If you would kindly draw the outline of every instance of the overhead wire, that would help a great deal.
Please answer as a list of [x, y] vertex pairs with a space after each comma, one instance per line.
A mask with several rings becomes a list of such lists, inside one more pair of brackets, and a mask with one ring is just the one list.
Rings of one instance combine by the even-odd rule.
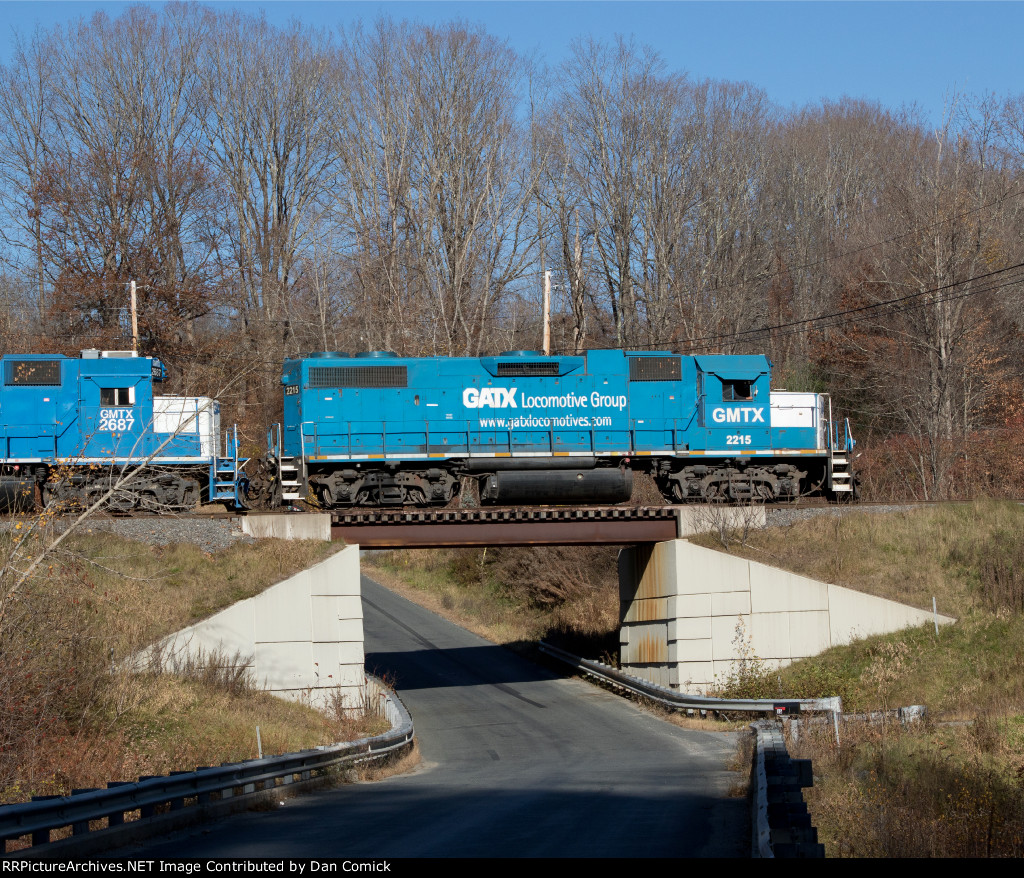
[[[927, 296], [933, 295], [1008, 273], [1024, 269], [1024, 261], [1000, 269], [890, 299], [874, 302], [851, 308], [787, 322], [687, 340], [686, 345], [691, 348], [701, 343], [739, 340], [777, 332], [799, 326], [801, 332], [831, 327], [838, 324], [833, 322], [824, 326], [820, 325], [825, 322], [887, 308]], [[1024, 280], [1022, 276], [993, 286], [983, 286], [962, 296], [937, 298], [924, 305], [997, 290], [1020, 283]], [[677, 340], [674, 345], [681, 346]], [[848, 322], [859, 322], [855, 319]]]

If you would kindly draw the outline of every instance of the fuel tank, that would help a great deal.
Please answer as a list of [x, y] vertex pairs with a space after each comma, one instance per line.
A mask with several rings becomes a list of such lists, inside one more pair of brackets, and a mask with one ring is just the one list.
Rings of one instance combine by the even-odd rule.
[[610, 468], [606, 469], [547, 470], [522, 470], [502, 471], [488, 475], [481, 481], [481, 499], [483, 503], [515, 505], [531, 505], [593, 503], [613, 504], [628, 501], [631, 497], [633, 478], [630, 469]]

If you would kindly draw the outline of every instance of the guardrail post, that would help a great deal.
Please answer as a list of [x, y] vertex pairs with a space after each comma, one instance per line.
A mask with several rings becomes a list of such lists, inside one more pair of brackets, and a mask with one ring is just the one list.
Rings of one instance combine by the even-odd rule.
[[[72, 823], [72, 836], [78, 836], [88, 834], [90, 830], [89, 820]], [[71, 792], [72, 796], [80, 794], [94, 791], [99, 788], [92, 787], [90, 788], [73, 788]]]
[[[111, 827], [123, 825], [124, 821], [124, 813], [122, 809], [106, 814], [108, 827]], [[127, 785], [131, 782], [121, 781], [113, 781], [106, 784], [107, 790], [118, 787]]]

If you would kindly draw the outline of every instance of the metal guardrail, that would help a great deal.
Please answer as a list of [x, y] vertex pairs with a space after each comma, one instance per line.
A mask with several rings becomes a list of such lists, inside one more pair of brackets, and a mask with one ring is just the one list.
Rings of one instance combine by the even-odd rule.
[[[765, 858], [786, 857], [813, 858], [824, 857], [824, 847], [818, 843], [816, 830], [811, 824], [801, 790], [812, 785], [811, 760], [789, 758], [780, 724], [760, 720], [751, 725], [756, 737], [751, 769], [752, 856]], [[603, 681], [674, 708], [706, 711], [763, 713], [778, 716], [813, 711], [832, 712], [838, 735], [838, 719], [842, 710], [841, 698], [779, 700], [757, 699], [728, 699], [682, 693], [633, 677], [603, 663], [580, 658], [549, 644], [540, 642], [541, 651]]]
[[158, 808], [167, 808], [172, 812], [191, 807], [209, 805], [217, 793], [220, 801], [240, 798], [274, 788], [312, 780], [313, 775], [344, 766], [357, 764], [392, 753], [410, 744], [414, 736], [412, 719], [397, 697], [389, 692], [384, 698], [384, 715], [392, 724], [391, 731], [376, 736], [283, 755], [141, 779], [136, 782], [112, 782], [104, 789], [78, 791], [69, 796], [44, 797], [22, 804], [0, 806], [0, 845], [30, 834], [32, 847], [25, 853], [50, 843], [50, 831], [71, 826], [73, 839], [90, 835], [90, 821], [106, 820], [106, 830], [135, 825], [125, 821], [125, 814], [138, 811], [141, 819], [154, 816]]
[[580, 658], [542, 641], [539, 645], [541, 651], [582, 671], [612, 684], [666, 705], [679, 709], [708, 711], [764, 713], [776, 716], [815, 711], [832, 713], [837, 722], [842, 710], [842, 702], [839, 696], [815, 699], [729, 699], [683, 693], [640, 679], [600, 662]]
[[791, 758], [787, 751], [782, 730], [777, 724], [760, 721], [751, 725], [756, 737], [751, 771], [752, 855], [756, 858], [825, 858], [824, 846], [820, 844], [803, 798], [802, 789], [813, 785], [811, 760]]
[[761, 737], [756, 727], [752, 726], [755, 733], [755, 742], [751, 770], [750, 790], [751, 806], [752, 858], [775, 858], [771, 843], [771, 834], [767, 811], [767, 779], [763, 747]]

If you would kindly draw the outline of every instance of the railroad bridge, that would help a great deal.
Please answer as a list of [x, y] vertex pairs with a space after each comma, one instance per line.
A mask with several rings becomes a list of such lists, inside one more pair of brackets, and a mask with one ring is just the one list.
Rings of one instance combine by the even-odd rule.
[[[358, 553], [355, 548], [402, 548], [619, 544], [620, 658], [622, 669], [658, 684], [701, 693], [729, 675], [743, 652], [752, 650], [767, 666], [780, 666], [853, 639], [934, 620], [929, 612], [700, 546], [680, 537], [723, 528], [751, 528], [765, 525], [765, 507], [691, 506], [672, 507], [510, 508], [410, 512], [396, 511], [250, 514], [242, 519], [243, 530], [256, 537], [346, 540], [352, 567], [341, 579], [351, 580], [351, 594], [359, 594]], [[279, 615], [292, 599], [273, 605]], [[307, 624], [310, 609], [298, 611]]]
[[415, 512], [381, 511], [336, 513], [331, 516], [330, 534], [332, 539], [342, 539], [365, 548], [400, 548], [628, 544], [653, 543], [678, 537], [681, 520], [688, 510], [674, 507], [602, 507], [580, 508], [555, 507], [551, 508], [506, 508]]
[[327, 513], [250, 513], [241, 518], [242, 529], [253, 536], [341, 540], [365, 549], [514, 546], [589, 545], [628, 545], [651, 544], [711, 529], [719, 522], [727, 520], [732, 527], [747, 521], [753, 526], [762, 526], [766, 520], [763, 507], [734, 508], [695, 506], [616, 507], [612, 506], [576, 508], [563, 507], [487, 508], [429, 511], [358, 510]]

